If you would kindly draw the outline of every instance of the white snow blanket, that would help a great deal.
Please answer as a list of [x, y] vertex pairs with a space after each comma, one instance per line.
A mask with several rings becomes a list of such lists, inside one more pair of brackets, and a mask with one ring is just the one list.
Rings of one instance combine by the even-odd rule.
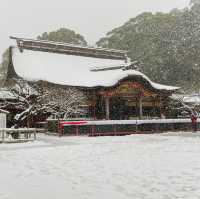
[[97, 138], [79, 137], [57, 137], [41, 136], [39, 141], [33, 143], [19, 144], [6, 144], [0, 145], [0, 169], [1, 173], [0, 182], [1, 186], [0, 191], [0, 199], [45, 199], [100, 199], [104, 198], [113, 199], [173, 199], [177, 198], [186, 199], [200, 199], [200, 133], [170, 133], [161, 135], [157, 134], [151, 135], [137, 135], [121, 137], [101, 137]]
[[120, 65], [126, 65], [125, 60], [119, 60], [103, 59], [87, 57], [70, 55], [66, 55], [53, 53], [25, 50], [21, 53], [17, 47], [13, 49], [13, 60], [14, 68], [17, 74], [25, 79], [30, 80], [43, 80], [54, 83], [64, 85], [78, 86], [85, 87], [93, 87], [100, 86], [109, 87], [114, 85], [124, 78], [131, 76], [139, 76], [143, 78], [148, 81], [153, 88], [161, 90], [175, 90], [179, 87], [175, 87], [167, 86], [163, 85], [152, 82], [147, 76], [138, 71], [132, 70], [128, 70], [124, 71], [121, 69], [115, 70], [101, 71], [95, 72], [91, 71], [91, 67], [102, 67]]

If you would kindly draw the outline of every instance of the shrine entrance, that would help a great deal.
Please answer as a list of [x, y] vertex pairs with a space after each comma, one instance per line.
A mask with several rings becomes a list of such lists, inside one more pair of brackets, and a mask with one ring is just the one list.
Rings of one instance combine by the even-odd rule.
[[160, 115], [161, 106], [160, 99], [157, 94], [146, 88], [141, 84], [137, 82], [132, 82], [129, 81], [125, 82], [121, 82], [117, 87], [113, 88], [105, 89], [101, 89], [98, 93], [98, 97], [96, 109], [97, 116], [99, 119], [116, 120], [142, 119], [145, 116], [151, 115], [153, 116]]
[[109, 119], [114, 120], [123, 120], [128, 118], [126, 118], [127, 112], [127, 108], [126, 103], [124, 99], [119, 97], [112, 97], [114, 98], [110, 98], [110, 108], [109, 108], [110, 110]]

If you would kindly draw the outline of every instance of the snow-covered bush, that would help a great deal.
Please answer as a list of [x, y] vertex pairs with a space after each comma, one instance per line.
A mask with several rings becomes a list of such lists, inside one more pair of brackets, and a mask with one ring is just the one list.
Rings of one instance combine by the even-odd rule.
[[80, 105], [84, 102], [86, 98], [84, 93], [75, 88], [67, 87], [63, 87], [56, 85], [50, 84], [46, 82], [28, 82], [22, 79], [15, 79], [15, 85], [9, 88], [17, 100], [16, 107], [20, 106], [22, 111], [18, 113], [14, 116], [14, 127], [18, 127], [23, 125], [30, 127], [35, 120], [39, 121], [44, 119], [53, 114], [59, 119], [77, 116], [84, 113], [84, 111]]

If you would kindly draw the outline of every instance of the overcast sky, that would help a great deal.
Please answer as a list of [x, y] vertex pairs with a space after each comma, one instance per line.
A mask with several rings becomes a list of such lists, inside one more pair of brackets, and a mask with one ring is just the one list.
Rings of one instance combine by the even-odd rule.
[[94, 44], [99, 39], [112, 29], [121, 25], [129, 19], [145, 11], [150, 11], [154, 12], [159, 11], [167, 12], [174, 8], [184, 8], [189, 4], [189, 0], [0, 0], [0, 22], [1, 32], [0, 43], [0, 54], [13, 42], [8, 37], [11, 35], [32, 38], [34, 38], [38, 35], [46, 31], [50, 31], [55, 30], [61, 27], [64, 27], [72, 29], [83, 35], [90, 44]]

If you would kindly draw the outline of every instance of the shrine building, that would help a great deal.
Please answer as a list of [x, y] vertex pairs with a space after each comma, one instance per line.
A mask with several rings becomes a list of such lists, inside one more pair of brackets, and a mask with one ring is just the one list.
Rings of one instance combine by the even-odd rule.
[[7, 67], [4, 67], [4, 77], [0, 79], [3, 84], [10, 78], [22, 78], [29, 81], [44, 81], [57, 86], [75, 87], [83, 92], [87, 97], [87, 101], [80, 105], [87, 109], [87, 114], [79, 117], [91, 118], [97, 120], [103, 119], [112, 120], [125, 120], [140, 118], [159, 118], [164, 115], [164, 117], [168, 117], [168, 105], [170, 96], [180, 88], [156, 83], [152, 81], [145, 75], [135, 68], [136, 63], [131, 63], [127, 56], [127, 51], [101, 48], [86, 47], [63, 43], [10, 37], [16, 41], [16, 45], [9, 48], [9, 59]]

